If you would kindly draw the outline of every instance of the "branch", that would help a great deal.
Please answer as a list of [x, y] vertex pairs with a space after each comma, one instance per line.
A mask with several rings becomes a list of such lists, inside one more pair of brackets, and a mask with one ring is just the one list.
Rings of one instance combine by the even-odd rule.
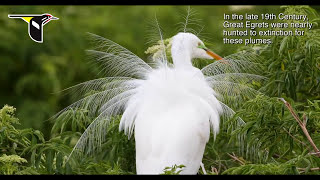
[[[315, 167], [317, 168], [311, 168], [308, 170], [312, 171], [316, 171], [320, 170], [320, 167]], [[306, 168], [297, 168], [300, 172], [301, 170], [301, 174], [302, 173], [306, 172]]]
[[308, 154], [315, 155], [320, 155], [320, 152], [312, 152]]
[[236, 156], [233, 152], [233, 155], [232, 155], [228, 153], [227, 153], [230, 157], [236, 161], [238, 161], [241, 165], [245, 165], [245, 162], [244, 162], [237, 157]]
[[215, 167], [211, 166], [211, 172], [217, 174], [218, 176], [219, 172]]
[[283, 99], [285, 98], [278, 98], [279, 100], [283, 102], [290, 112], [294, 118], [298, 123], [308, 140], [316, 153], [317, 156], [320, 157], [320, 152], [319, 150], [313, 141], [307, 130], [306, 125], [306, 118], [305, 114], [303, 117], [304, 119], [303, 123], [298, 116], [294, 111], [292, 107], [288, 102]]

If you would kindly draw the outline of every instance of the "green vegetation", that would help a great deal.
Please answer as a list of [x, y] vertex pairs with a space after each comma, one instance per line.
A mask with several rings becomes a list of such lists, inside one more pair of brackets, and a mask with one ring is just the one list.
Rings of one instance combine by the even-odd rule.
[[183, 165], [174, 165], [171, 167], [165, 167], [163, 171], [164, 173], [161, 175], [177, 175], [182, 171], [185, 166]]
[[[0, 42], [1, 66], [0, 77], [0, 105], [4, 108], [0, 109], [0, 174], [135, 174], [135, 142], [118, 131], [120, 117], [113, 117], [117, 119], [108, 126], [108, 134], [100, 152], [91, 157], [86, 157], [79, 160], [72, 157], [67, 161], [73, 147], [87, 126], [93, 119], [86, 110], [70, 110], [65, 112], [63, 118], [47, 120], [60, 110], [73, 102], [75, 97], [58, 92], [65, 88], [100, 76], [98, 69], [95, 65], [88, 66], [84, 53], [88, 43], [85, 37], [85, 32], [91, 32], [107, 38], [122, 45], [144, 59], [155, 52], [156, 46], [145, 45], [145, 25], [139, 21], [152, 19], [157, 11], [157, 17], [164, 29], [165, 38], [169, 38], [177, 32], [171, 25], [181, 22], [182, 18], [178, 12], [185, 13], [186, 6], [129, 6], [98, 6], [2, 6], [0, 20], [0, 37], [4, 40]], [[198, 12], [197, 18], [203, 19], [204, 31], [214, 35], [213, 38], [205, 40], [210, 48], [222, 56], [228, 55], [242, 50], [255, 52], [264, 59], [264, 76], [268, 78], [264, 83], [255, 86], [263, 94], [249, 100], [235, 109], [236, 114], [234, 118], [228, 121], [222, 120], [222, 123], [231, 123], [239, 116], [247, 123], [234, 131], [223, 126], [215, 141], [211, 138], [207, 145], [203, 160], [207, 174], [320, 174], [320, 154], [317, 154], [315, 147], [320, 148], [320, 34], [318, 25], [320, 18], [317, 12], [320, 7], [298, 6], [259, 6], [252, 9], [239, 10], [238, 13], [253, 13], [278, 12], [307, 14], [315, 28], [306, 31], [304, 36], [273, 37], [271, 45], [257, 45], [248, 47], [222, 44], [222, 14], [234, 12], [226, 6], [197, 6], [193, 8]], [[38, 13], [48, 12], [61, 19], [44, 26], [44, 44], [35, 43], [28, 37], [26, 23], [21, 20], [7, 18], [8, 14]], [[184, 165], [177, 165], [163, 169], [165, 174], [179, 174]], [[195, 66], [201, 67], [210, 62], [197, 60]], [[284, 98], [292, 107], [290, 110], [280, 98]], [[244, 141], [239, 141], [239, 133]], [[169, 39], [165, 43], [170, 46]], [[310, 143], [310, 137], [315, 144]], [[200, 168], [199, 174], [204, 174]]]

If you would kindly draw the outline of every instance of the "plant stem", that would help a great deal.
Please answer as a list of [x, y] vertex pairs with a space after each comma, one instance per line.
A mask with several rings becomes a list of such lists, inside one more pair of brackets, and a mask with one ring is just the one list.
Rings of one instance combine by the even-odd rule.
[[284, 131], [288, 133], [288, 135], [301, 144], [305, 146], [309, 149], [309, 146], [295, 137], [288, 131], [284, 128], [283, 129]]
[[294, 111], [292, 107], [288, 102], [283, 99], [285, 98], [279, 98], [279, 100], [283, 102], [290, 112], [294, 118], [298, 123], [308, 140], [316, 153], [317, 156], [320, 157], [319, 150], [313, 141], [307, 130], [306, 125], [306, 121], [305, 117], [303, 123], [298, 116]]
[[[320, 167], [315, 167], [317, 168], [310, 168], [310, 171], [316, 171], [320, 170]], [[300, 173], [304, 173], [306, 170], [306, 168], [296, 168], [302, 172]]]
[[241, 161], [239, 158], [238, 159], [234, 153], [232, 154], [234, 155], [232, 155], [228, 153], [227, 153], [230, 157], [236, 161], [238, 161], [241, 165], [245, 165], [245, 162]]

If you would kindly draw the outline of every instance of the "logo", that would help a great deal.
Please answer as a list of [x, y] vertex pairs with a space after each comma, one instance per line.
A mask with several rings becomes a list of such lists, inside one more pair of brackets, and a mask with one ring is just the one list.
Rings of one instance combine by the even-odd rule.
[[25, 14], [8, 15], [9, 18], [20, 18], [24, 20], [24, 21], [28, 23], [28, 32], [31, 39], [36, 42], [41, 43], [43, 42], [43, 26], [52, 20], [56, 20], [60, 19], [58, 18], [46, 13], [46, 14], [39, 15]]

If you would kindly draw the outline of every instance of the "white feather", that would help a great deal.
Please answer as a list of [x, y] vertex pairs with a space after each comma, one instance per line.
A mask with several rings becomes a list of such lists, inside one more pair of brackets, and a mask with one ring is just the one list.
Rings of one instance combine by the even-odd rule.
[[[121, 123], [128, 123], [131, 125], [126, 126], [129, 130], [134, 120], [135, 130], [137, 173], [142, 174], [160, 174], [164, 168], [168, 166], [184, 164], [187, 167], [181, 172], [194, 174], [198, 171], [203, 154], [205, 146], [210, 136], [210, 124], [212, 125], [214, 134], [218, 133], [219, 125], [219, 114], [222, 110], [219, 102], [214, 95], [215, 93], [206, 82], [199, 70], [195, 68], [186, 69], [178, 68], [163, 68], [155, 70], [149, 74], [147, 80], [137, 89], [137, 93], [128, 101], [127, 108], [121, 120]], [[135, 109], [133, 113], [126, 114], [126, 112]]]

